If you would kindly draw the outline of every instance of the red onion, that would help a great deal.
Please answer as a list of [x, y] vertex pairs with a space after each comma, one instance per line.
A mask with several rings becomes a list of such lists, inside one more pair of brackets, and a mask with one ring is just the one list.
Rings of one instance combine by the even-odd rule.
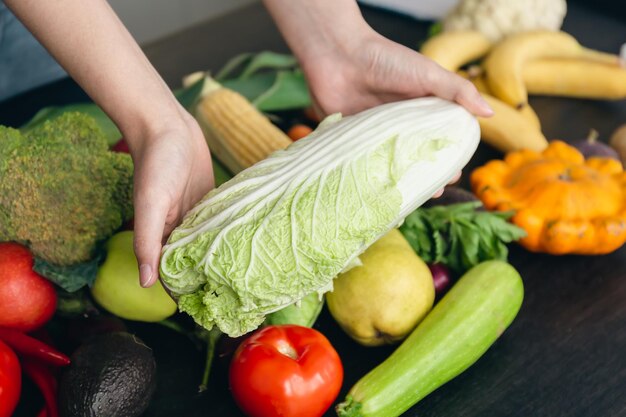
[[449, 269], [444, 265], [439, 263], [429, 264], [428, 266], [431, 272], [433, 279], [435, 290], [436, 295], [439, 295], [443, 293], [451, 286], [452, 282], [451, 273]]
[[572, 145], [578, 149], [582, 153], [585, 158], [595, 157], [612, 158], [610, 159], [620, 160], [618, 152], [608, 145], [597, 140], [598, 136], [598, 132], [593, 129], [592, 128], [586, 140], [573, 141]]

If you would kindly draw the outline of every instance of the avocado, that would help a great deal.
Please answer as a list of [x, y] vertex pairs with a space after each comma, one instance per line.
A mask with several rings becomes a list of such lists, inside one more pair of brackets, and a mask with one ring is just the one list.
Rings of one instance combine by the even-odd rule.
[[137, 417], [146, 410], [156, 386], [156, 364], [151, 349], [135, 336], [125, 332], [115, 332], [101, 335], [93, 338], [79, 347], [71, 356], [71, 364], [61, 376], [59, 387], [59, 409], [61, 417]]

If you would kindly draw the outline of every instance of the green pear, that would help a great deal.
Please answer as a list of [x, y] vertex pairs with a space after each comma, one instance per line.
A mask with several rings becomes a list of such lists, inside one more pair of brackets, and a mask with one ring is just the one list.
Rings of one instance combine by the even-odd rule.
[[394, 229], [377, 241], [360, 256], [362, 266], [356, 266], [341, 274], [335, 279], [333, 291], [326, 294], [327, 305], [331, 314], [348, 335], [361, 344], [371, 346], [395, 343], [406, 337], [429, 312], [434, 302], [435, 293], [432, 275], [428, 267], [416, 254], [400, 232]]
[[100, 267], [94, 284], [91, 289], [91, 293], [98, 304], [113, 314], [125, 319], [149, 322], [155, 322], [163, 320], [176, 312], [176, 304], [165, 291], [159, 280], [149, 288], [142, 288], [139, 283], [139, 272], [133, 248], [133, 231], [123, 231], [112, 236], [106, 244], [107, 256], [105, 261]]

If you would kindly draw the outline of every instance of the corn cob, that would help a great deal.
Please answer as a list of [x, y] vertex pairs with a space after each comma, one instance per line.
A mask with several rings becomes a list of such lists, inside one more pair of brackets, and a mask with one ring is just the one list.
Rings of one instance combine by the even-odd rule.
[[285, 149], [292, 141], [265, 116], [261, 113], [244, 97], [240, 94], [222, 86], [210, 77], [205, 75], [204, 85], [201, 97], [195, 108], [195, 117], [203, 131], [211, 152], [234, 174], [264, 159], [275, 151]]

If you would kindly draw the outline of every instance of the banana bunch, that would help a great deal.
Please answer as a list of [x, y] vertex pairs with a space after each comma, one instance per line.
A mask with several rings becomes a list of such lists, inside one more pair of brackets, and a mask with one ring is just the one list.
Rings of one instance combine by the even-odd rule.
[[[487, 143], [505, 152], [522, 149], [541, 150], [547, 146], [547, 141], [542, 133], [538, 117], [528, 103], [528, 94], [547, 95], [597, 99], [626, 99], [626, 69], [622, 67], [618, 56], [586, 48], [581, 45], [570, 34], [545, 30], [526, 32], [511, 36], [493, 45], [484, 35], [476, 31], [464, 31], [444, 32], [429, 39], [422, 47], [421, 52], [448, 70], [456, 72], [473, 82], [496, 113], [492, 118], [479, 118], [483, 139]], [[464, 71], [459, 68], [482, 58], [481, 64]]]

